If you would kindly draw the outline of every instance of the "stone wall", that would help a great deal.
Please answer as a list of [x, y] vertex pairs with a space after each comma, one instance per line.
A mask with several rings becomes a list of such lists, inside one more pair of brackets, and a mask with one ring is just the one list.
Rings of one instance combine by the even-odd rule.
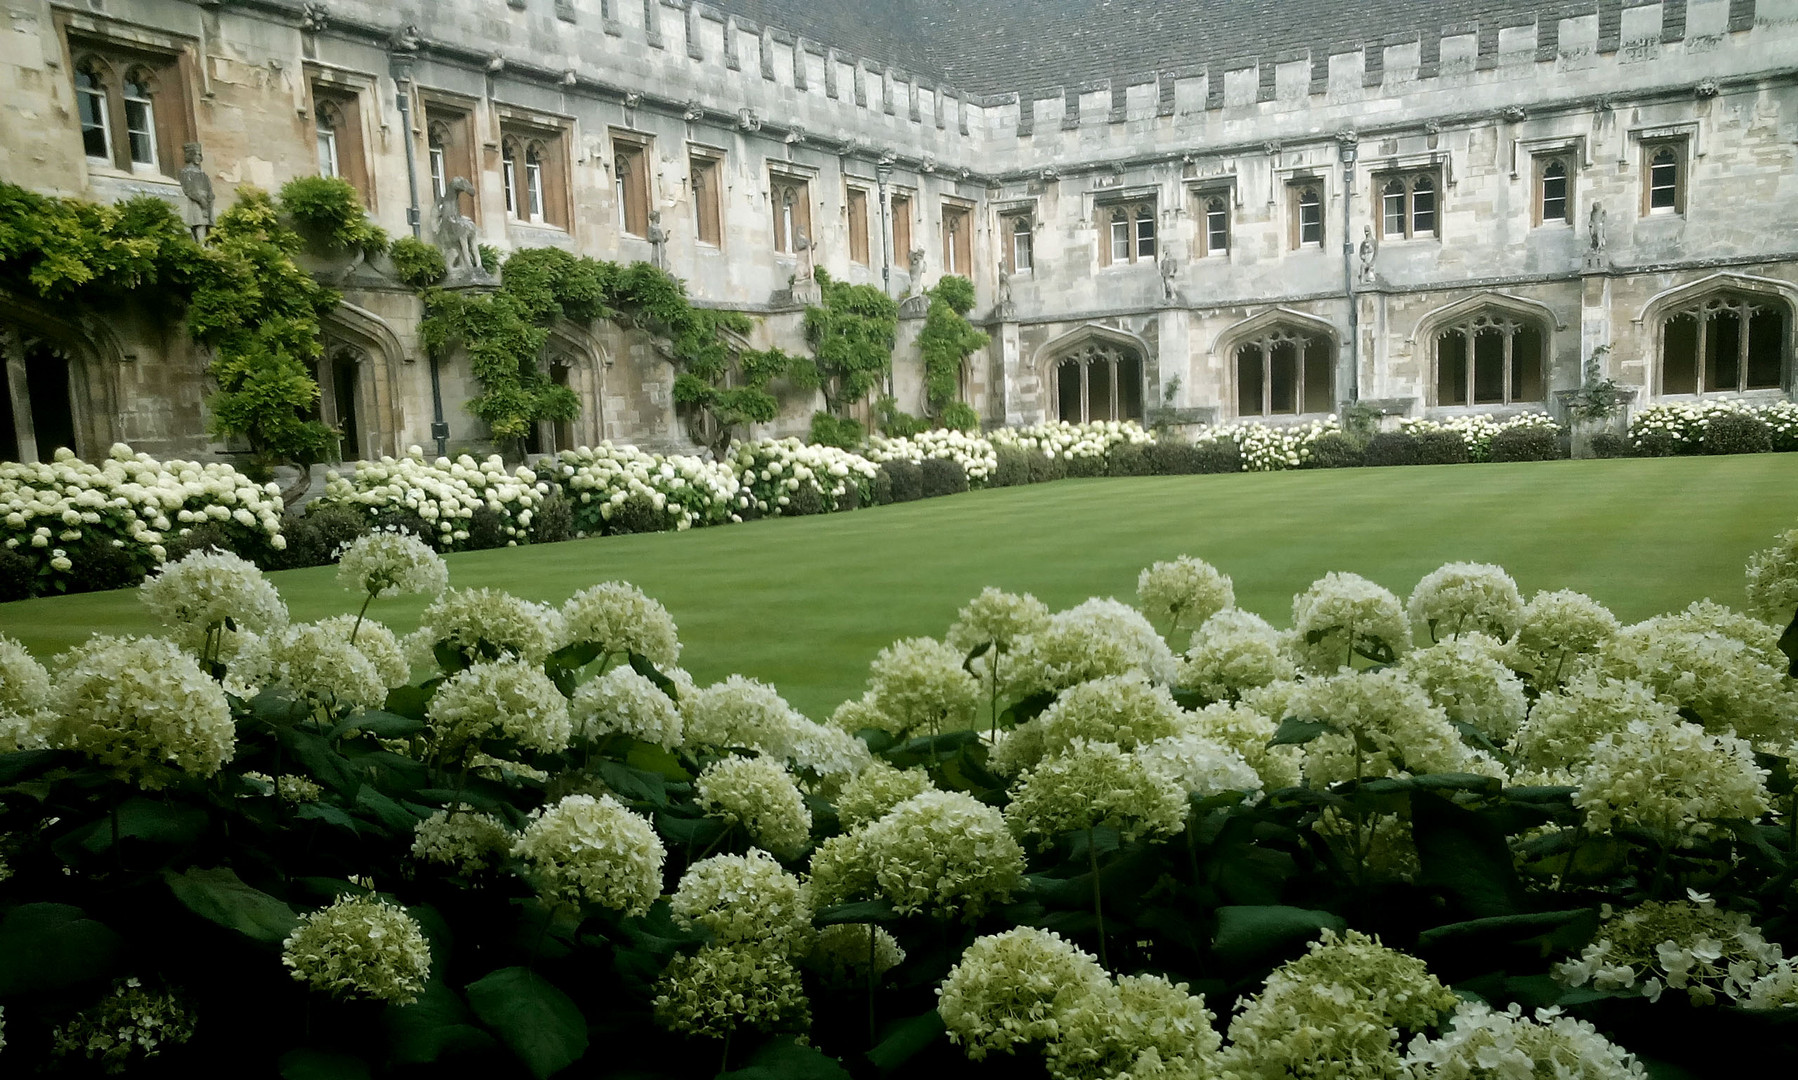
[[[805, 37], [835, 6], [795, 32], [700, 3], [654, 0], [459, 0], [439, 3], [120, 0], [92, 3], [4, 0], [12, 31], [0, 35], [0, 178], [42, 191], [108, 200], [147, 190], [180, 204], [179, 186], [159, 169], [119, 171], [84, 157], [70, 66], [93, 40], [165, 57], [184, 91], [177, 121], [202, 144], [222, 204], [244, 183], [269, 188], [317, 170], [315, 109], [330, 94], [353, 102], [370, 215], [396, 236], [407, 232], [415, 182], [429, 238], [428, 121], [445, 116], [462, 125], [481, 241], [505, 250], [548, 244], [619, 262], [660, 257], [698, 302], [758, 315], [753, 344], [805, 350], [792, 284], [810, 262], [903, 298], [945, 272], [944, 206], [968, 209], [977, 319], [994, 339], [968, 377], [969, 400], [989, 423], [1029, 423], [1058, 413], [1053, 363], [1094, 341], [1140, 354], [1143, 404], [1226, 421], [1238, 415], [1236, 347], [1246, 334], [1279, 327], [1329, 340], [1333, 403], [1364, 397], [1413, 415], [1460, 408], [1437, 402], [1434, 327], [1448, 314], [1490, 309], [1533, 322], [1547, 339], [1543, 409], [1595, 374], [1657, 392], [1655, 299], [1697, 282], [1745, 292], [1785, 310], [1782, 394], [1790, 392], [1798, 264], [1798, 0], [1711, 0], [1503, 13], [1451, 26], [1372, 27], [1354, 42], [1057, 85], [1057, 71], [1029, 71], [1018, 91], [967, 93], [904, 66], [938, 69], [930, 43], [904, 44], [902, 11], [856, 34], [855, 47]], [[327, 329], [354, 372], [359, 455], [431, 442], [431, 365], [416, 346], [417, 301], [373, 265], [345, 282], [347, 308]], [[205, 451], [201, 358], [175, 328], [142, 313], [106, 320], [132, 367], [80, 366], [108, 413], [81, 426], [89, 445], [123, 432], [167, 451]], [[646, 337], [606, 326], [558, 328], [550, 351], [585, 408], [561, 437], [681, 447], [687, 432], [671, 401], [672, 368]], [[1392, 178], [1422, 174], [1436, 183], [1434, 236], [1381, 238], [1365, 260], [1342, 245], [1382, 226], [1379, 188]], [[504, 147], [523, 132], [548, 149], [552, 207], [536, 225], [507, 212]], [[464, 360], [451, 356], [437, 364], [451, 446], [484, 449], [486, 432], [460, 406], [474, 391]], [[1128, 204], [1153, 214], [1154, 253], [1104, 266], [1110, 207]], [[659, 252], [620, 212], [618, 155], [643, 153], [646, 201], [666, 239]], [[777, 251], [777, 182], [802, 185], [812, 252]], [[1647, 212], [1648, 153], [1678, 147], [1681, 193], [1678, 212]], [[1539, 223], [1538, 163], [1551, 154], [1572, 165], [1566, 222]], [[922, 407], [915, 320], [903, 322], [892, 388], [902, 409]], [[719, 242], [700, 241], [693, 159], [717, 162]], [[790, 391], [767, 435], [804, 432], [818, 396]], [[1029, 222], [1033, 266], [1000, 280], [1014, 214]], [[1297, 244], [1295, 183], [1320, 193], [1319, 242]], [[1204, 252], [1205, 199], [1227, 203], [1228, 251]], [[851, 260], [849, 192], [867, 196], [867, 260]], [[891, 241], [893, 196], [902, 197], [922, 273]], [[106, 351], [73, 325], [64, 334], [96, 357]], [[779, 18], [792, 4], [726, 5]], [[396, 103], [403, 88], [413, 109], [408, 132]], [[1354, 148], [1351, 197], [1340, 157]], [[331, 386], [326, 418], [342, 413]]]

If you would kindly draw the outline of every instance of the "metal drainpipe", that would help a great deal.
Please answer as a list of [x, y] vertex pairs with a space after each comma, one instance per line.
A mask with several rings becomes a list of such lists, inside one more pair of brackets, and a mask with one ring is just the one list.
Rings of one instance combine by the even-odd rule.
[[1359, 323], [1358, 302], [1356, 294], [1355, 249], [1352, 232], [1352, 207], [1355, 188], [1355, 166], [1358, 138], [1354, 132], [1344, 132], [1337, 135], [1345, 185], [1343, 203], [1343, 244], [1345, 291], [1348, 303], [1348, 318], [1347, 367], [1348, 373], [1347, 400], [1352, 403], [1358, 400], [1358, 363]]
[[[420, 206], [410, 99], [411, 81], [411, 57], [396, 55], [393, 59], [393, 73], [396, 84], [396, 104], [401, 115], [409, 191], [408, 221], [414, 239], [421, 239], [422, 214]], [[444, 414], [439, 363], [435, 351], [427, 351], [432, 395], [433, 417], [431, 431], [438, 457], [446, 456], [449, 430]]]

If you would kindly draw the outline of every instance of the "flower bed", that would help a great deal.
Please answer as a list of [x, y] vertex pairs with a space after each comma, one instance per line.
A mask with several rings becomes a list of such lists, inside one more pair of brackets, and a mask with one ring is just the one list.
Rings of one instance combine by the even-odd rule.
[[[228, 555], [192, 555], [145, 587], [168, 638], [95, 638], [46, 668], [0, 638], [0, 809], [29, 826], [0, 835], [0, 1060], [24, 1076], [51, 1067], [209, 1076], [225, 1064], [248, 1075], [408, 1076], [420, 1067], [539, 1077], [597, 1069], [643, 1076], [942, 1077], [1239, 1077], [1644, 1077], [1648, 1058], [1692, 1075], [1775, 1076], [1798, 1048], [1798, 920], [1791, 770], [1798, 761], [1798, 690], [1776, 641], [1798, 598], [1798, 529], [1749, 563], [1750, 616], [1709, 601], [1625, 627], [1593, 600], [1563, 591], [1525, 599], [1500, 567], [1455, 562], [1423, 577], [1406, 600], [1352, 573], [1331, 573], [1294, 599], [1291, 632], [1237, 609], [1232, 581], [1196, 558], [1156, 564], [1140, 576], [1136, 606], [1098, 597], [1057, 613], [1029, 597], [984, 591], [938, 639], [900, 639], [871, 662], [867, 690], [823, 724], [798, 714], [773, 687], [737, 675], [705, 688], [680, 669], [679, 633], [666, 609], [623, 582], [585, 589], [557, 610], [489, 591], [450, 590], [444, 562], [420, 542], [383, 533], [359, 542], [345, 562], [346, 607], [407, 591], [439, 594], [403, 645], [373, 618], [296, 623], [255, 568]], [[404, 655], [436, 670], [413, 684]]]
[[1207, 427], [1195, 436], [1194, 443], [1205, 444], [1234, 443], [1240, 451], [1243, 471], [1276, 471], [1302, 467], [1312, 460], [1312, 444], [1325, 435], [1341, 433], [1342, 429], [1336, 417], [1332, 415], [1324, 419], [1293, 425], [1272, 425], [1256, 423], [1233, 424]]
[[470, 540], [470, 525], [478, 511], [486, 510], [498, 517], [497, 527], [507, 538], [508, 546], [530, 541], [533, 512], [551, 492], [532, 469], [521, 466], [509, 472], [498, 454], [479, 462], [466, 453], [453, 460], [443, 456], [430, 461], [416, 445], [404, 457], [359, 462], [350, 478], [334, 473], [327, 478], [326, 500], [360, 508], [373, 519], [385, 511], [400, 510], [418, 515], [426, 524], [429, 540], [441, 551], [463, 550]]
[[961, 466], [971, 488], [984, 487], [996, 468], [997, 459], [993, 441], [984, 437], [950, 429], [937, 429], [906, 438], [889, 438], [878, 434], [871, 436], [862, 456], [877, 464], [898, 459], [920, 465], [926, 459], [950, 460]]
[[630, 446], [616, 446], [609, 441], [596, 448], [580, 447], [538, 461], [537, 472], [544, 480], [559, 487], [573, 505], [576, 535], [599, 535], [632, 499], [647, 505], [651, 513], [665, 519], [667, 528], [677, 530], [738, 520], [739, 479], [731, 466], [708, 462], [694, 456], [649, 454]]
[[737, 498], [739, 510], [769, 516], [802, 513], [822, 513], [871, 504], [876, 465], [865, 457], [833, 447], [807, 444], [796, 438], [734, 444], [730, 461], [741, 485]]
[[1531, 412], [1499, 419], [1485, 414], [1471, 414], [1443, 419], [1418, 418], [1400, 420], [1398, 430], [1416, 437], [1438, 432], [1453, 432], [1465, 442], [1470, 462], [1484, 462], [1489, 460], [1493, 438], [1507, 431], [1526, 431], [1537, 430], [1558, 434], [1562, 427], [1548, 414]]
[[1028, 427], [997, 429], [988, 437], [995, 447], [1006, 446], [1039, 453], [1071, 462], [1079, 460], [1103, 460], [1111, 449], [1121, 444], [1148, 444], [1154, 437], [1135, 422], [1101, 421], [1082, 424], [1057, 421]]
[[[284, 546], [279, 532], [282, 503], [275, 485], [257, 485], [228, 464], [160, 461], [116, 443], [106, 459], [96, 463], [79, 460], [66, 450], [59, 450], [50, 464], [0, 463], [0, 544], [30, 562], [23, 572], [35, 578], [35, 593], [81, 591], [83, 586], [107, 588], [131, 583], [162, 561], [166, 543], [206, 522], [247, 550]], [[97, 583], [90, 580], [98, 567], [75, 565], [78, 557], [97, 560], [96, 545], [111, 550], [120, 580]]]
[[1767, 425], [1773, 451], [1788, 452], [1798, 451], [1798, 404], [1787, 402], [1746, 403], [1728, 399], [1712, 399], [1698, 402], [1668, 402], [1653, 404], [1634, 414], [1629, 425], [1629, 440], [1638, 453], [1663, 454], [1694, 454], [1703, 452], [1706, 432], [1712, 421], [1722, 417], [1750, 416]]

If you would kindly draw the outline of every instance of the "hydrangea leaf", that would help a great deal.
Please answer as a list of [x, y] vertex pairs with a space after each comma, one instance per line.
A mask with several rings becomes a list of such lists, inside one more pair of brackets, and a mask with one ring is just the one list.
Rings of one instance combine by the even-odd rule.
[[800, 1045], [790, 1038], [780, 1038], [767, 1043], [753, 1055], [745, 1068], [722, 1074], [719, 1080], [848, 1080], [850, 1074], [836, 1061], [812, 1047]]
[[576, 1004], [564, 992], [524, 967], [513, 967], [497, 971], [466, 987], [471, 1007], [479, 1018], [493, 1029], [538, 1080], [543, 1080], [582, 1058], [589, 1045], [587, 1022]]
[[110, 971], [121, 944], [118, 935], [102, 923], [88, 918], [80, 908], [62, 904], [34, 903], [15, 907], [0, 924], [0, 997], [13, 998], [58, 989], [106, 974]]
[[236, 930], [256, 940], [274, 943], [283, 941], [298, 923], [297, 917], [286, 903], [243, 882], [232, 868], [212, 869], [191, 868], [181, 875], [165, 871], [165, 879], [176, 898], [195, 913], [226, 928]]
[[868, 1059], [885, 1073], [894, 1070], [940, 1039], [947, 1029], [938, 1010], [932, 1009], [926, 1013], [900, 1021], [887, 1027], [884, 1038], [866, 1054]]
[[1217, 909], [1217, 931], [1212, 947], [1220, 959], [1232, 964], [1246, 964], [1292, 951], [1297, 945], [1315, 938], [1324, 928], [1342, 933], [1347, 927], [1346, 921], [1328, 912], [1287, 906], [1266, 905], [1262, 906], [1225, 906]]

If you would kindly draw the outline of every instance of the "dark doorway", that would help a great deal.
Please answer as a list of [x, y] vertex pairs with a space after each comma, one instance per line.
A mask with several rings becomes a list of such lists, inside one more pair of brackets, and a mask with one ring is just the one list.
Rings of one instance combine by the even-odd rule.
[[26, 347], [26, 379], [38, 461], [51, 462], [58, 448], [76, 449], [75, 426], [70, 380], [70, 366], [66, 356], [42, 344], [31, 344]]

